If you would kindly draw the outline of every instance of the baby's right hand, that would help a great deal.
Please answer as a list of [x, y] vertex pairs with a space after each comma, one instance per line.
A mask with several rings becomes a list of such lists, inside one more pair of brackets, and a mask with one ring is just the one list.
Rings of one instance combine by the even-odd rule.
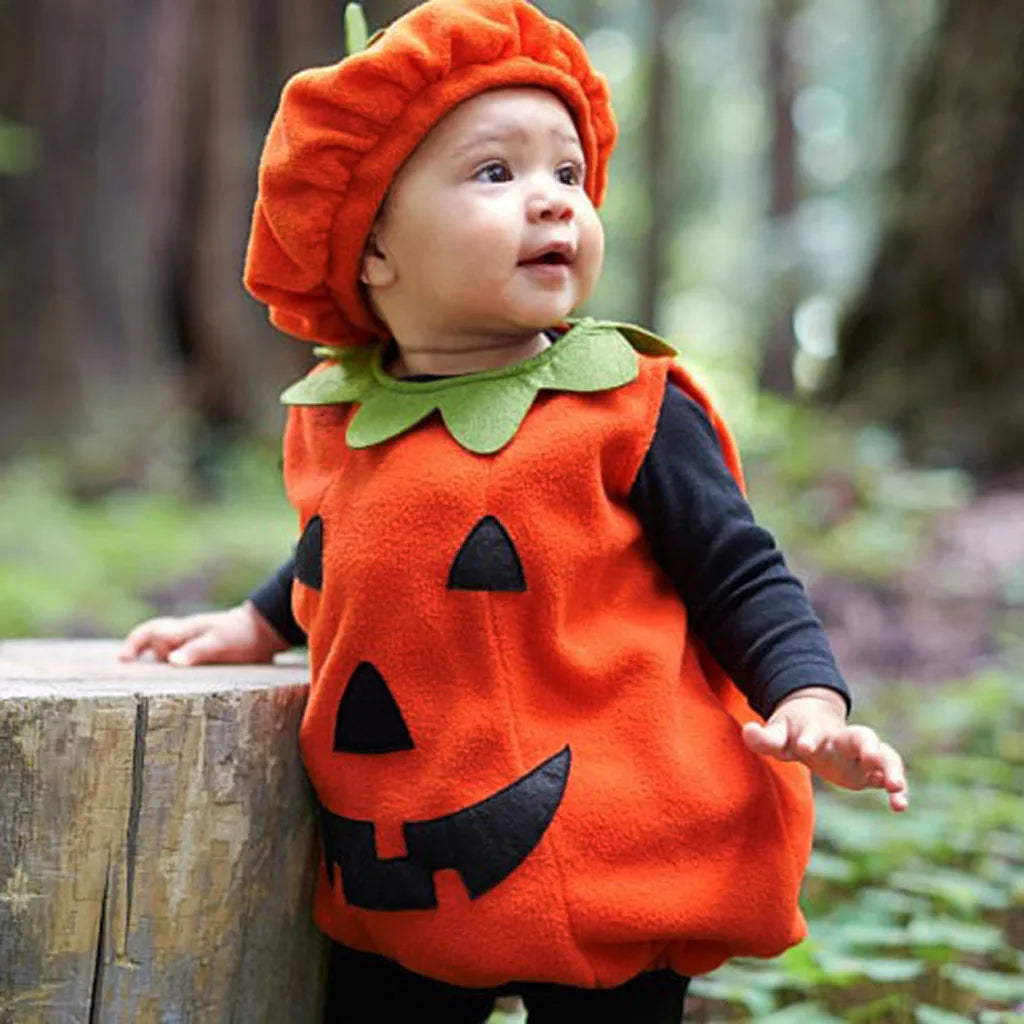
[[249, 600], [231, 609], [182, 617], [162, 617], [149, 620], [135, 627], [125, 639], [117, 657], [123, 661], [133, 660], [150, 651], [158, 660], [181, 666], [215, 663], [248, 663], [269, 662], [275, 653], [286, 649], [290, 646], [259, 613]]

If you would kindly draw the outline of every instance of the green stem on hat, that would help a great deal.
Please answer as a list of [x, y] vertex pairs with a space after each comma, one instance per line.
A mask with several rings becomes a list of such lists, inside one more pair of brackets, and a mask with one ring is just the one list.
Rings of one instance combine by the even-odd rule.
[[359, 3], [351, 2], [346, 4], [344, 15], [346, 50], [348, 56], [361, 52], [366, 49], [368, 41], [368, 29], [364, 11]]

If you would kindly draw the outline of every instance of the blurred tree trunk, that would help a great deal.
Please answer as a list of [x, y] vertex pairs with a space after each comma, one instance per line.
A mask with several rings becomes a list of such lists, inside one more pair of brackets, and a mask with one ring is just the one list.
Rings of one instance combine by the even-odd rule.
[[601, 13], [592, 0], [546, 0], [537, 4], [550, 16], [570, 27], [582, 40], [593, 30], [598, 21], [602, 20]]
[[1024, 450], [1024, 351], [1020, 330], [1024, 319], [1024, 5], [1018, 0], [947, 0], [931, 51], [909, 95], [901, 158], [896, 171], [891, 212], [866, 284], [841, 328], [835, 379], [829, 395], [898, 430], [913, 457], [933, 462], [962, 464], [981, 472], [1019, 471]]
[[19, 26], [0, 41], [0, 97], [7, 98], [9, 115], [31, 126], [38, 144], [34, 174], [7, 183], [0, 194], [3, 260], [0, 264], [0, 454], [10, 454], [31, 438], [65, 439], [81, 459], [86, 488], [140, 478], [155, 449], [176, 456], [196, 427], [180, 413], [183, 397], [199, 412], [198, 422], [276, 431], [280, 418], [275, 393], [307, 363], [308, 346], [289, 344], [267, 325], [263, 309], [246, 297], [239, 282], [261, 141], [285, 76], [299, 66], [336, 59], [343, 50], [340, 10], [331, 0], [289, 5], [273, 0], [114, 0], [101, 4], [63, 0], [7, 0], [5, 23]]
[[[362, 4], [367, 21], [370, 33], [389, 24], [401, 15], [416, 5], [420, 0], [363, 0]], [[341, 20], [345, 4], [340, 2], [335, 5], [337, 17]]]
[[[791, 250], [789, 240], [791, 219], [798, 205], [798, 178], [795, 128], [792, 115], [796, 86], [796, 72], [789, 54], [787, 39], [795, 16], [802, 6], [802, 0], [772, 0], [768, 12], [766, 70], [765, 76], [770, 105], [771, 140], [769, 154], [770, 207], [769, 217], [778, 241], [788, 255]], [[773, 279], [774, 298], [768, 329], [762, 343], [759, 382], [762, 389], [788, 397], [794, 392], [793, 362], [795, 351], [793, 320], [797, 298], [792, 261], [787, 258]]]
[[640, 322], [658, 330], [659, 300], [665, 274], [666, 246], [670, 228], [671, 190], [670, 98], [673, 90], [671, 65], [667, 42], [669, 21], [678, 7], [678, 0], [651, 0], [651, 61], [644, 135], [646, 181], [644, 185], [648, 200], [648, 227], [640, 261], [639, 311]]

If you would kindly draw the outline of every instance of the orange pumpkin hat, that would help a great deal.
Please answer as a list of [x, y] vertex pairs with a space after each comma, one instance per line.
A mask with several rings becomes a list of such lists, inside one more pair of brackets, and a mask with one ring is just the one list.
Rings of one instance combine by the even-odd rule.
[[286, 84], [261, 156], [258, 188], [243, 281], [253, 296], [267, 304], [272, 324], [296, 337], [336, 345], [359, 345], [387, 334], [367, 303], [358, 279], [364, 242], [396, 171], [435, 124], [460, 102], [495, 87], [536, 86], [551, 90], [565, 102], [579, 131], [587, 167], [585, 189], [596, 206], [604, 197], [608, 159], [617, 135], [606, 82], [591, 66], [579, 38], [524, 0], [427, 0], [373, 38], [367, 48], [331, 66], [301, 71]]

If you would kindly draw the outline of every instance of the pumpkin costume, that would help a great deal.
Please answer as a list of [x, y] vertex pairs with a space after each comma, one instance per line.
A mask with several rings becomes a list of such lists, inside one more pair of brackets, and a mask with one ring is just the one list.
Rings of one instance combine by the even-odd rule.
[[[604, 987], [659, 965], [687, 974], [708, 971], [733, 954], [774, 955], [804, 935], [796, 898], [810, 846], [810, 789], [805, 768], [762, 759], [745, 749], [737, 723], [755, 715], [687, 630], [687, 611], [655, 565], [626, 499], [653, 434], [668, 376], [707, 409], [737, 477], [736, 449], [708, 400], [669, 356], [638, 353], [617, 327], [583, 321], [534, 359], [506, 370], [423, 385], [396, 381], [381, 370], [379, 350], [367, 360], [337, 352], [295, 392], [285, 442], [286, 486], [303, 524], [293, 591], [295, 617], [308, 634], [313, 684], [302, 728], [303, 757], [322, 807], [324, 858], [314, 913], [321, 929], [350, 947], [378, 952], [420, 973], [465, 985], [493, 985], [512, 978]], [[485, 428], [499, 388], [529, 405], [498, 450]], [[655, 347], [635, 332], [634, 344]]]
[[586, 156], [586, 192], [599, 204], [615, 132], [606, 86], [571, 33], [522, 0], [428, 0], [337, 66], [300, 73], [286, 87], [264, 151], [244, 280], [283, 331], [327, 344], [322, 364], [286, 393], [285, 481], [301, 527], [291, 594], [295, 618], [308, 636], [313, 681], [301, 733], [303, 756], [320, 803], [323, 847], [314, 911], [317, 924], [339, 944], [381, 955], [423, 975], [465, 986], [491, 986], [512, 980], [604, 988], [664, 966], [685, 975], [709, 971], [733, 954], [775, 955], [804, 936], [796, 897], [811, 845], [811, 799], [807, 769], [758, 757], [742, 743], [739, 724], [757, 715], [691, 630], [686, 606], [655, 559], [629, 498], [655, 437], [667, 387], [678, 388], [704, 411], [734, 479], [743, 486], [736, 449], [719, 415], [663, 342], [634, 327], [588, 321], [560, 326], [558, 341], [524, 364], [430, 383], [395, 380], [385, 371], [387, 333], [357, 281], [364, 243], [394, 173], [432, 126], [461, 101], [497, 86], [538, 86], [558, 94], [572, 115]]

